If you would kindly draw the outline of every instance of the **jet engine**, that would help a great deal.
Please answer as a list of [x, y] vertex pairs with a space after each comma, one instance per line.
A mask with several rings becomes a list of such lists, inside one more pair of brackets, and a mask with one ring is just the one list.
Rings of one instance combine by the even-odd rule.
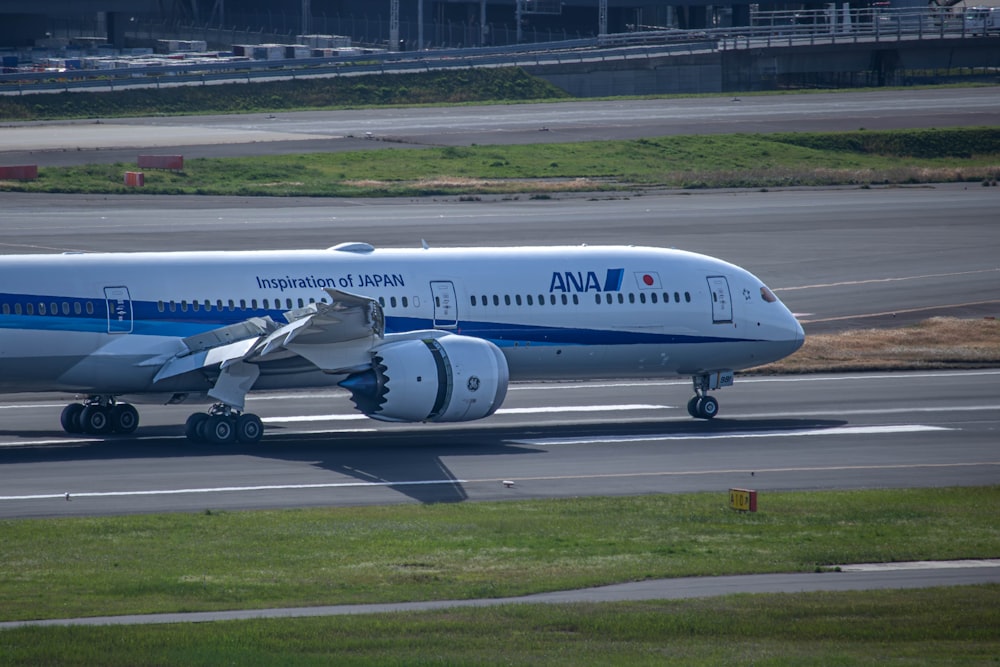
[[505, 399], [509, 378], [508, 364], [499, 348], [488, 341], [459, 335], [449, 334], [438, 338], [414, 339], [387, 343], [373, 350], [373, 362], [370, 369], [351, 375], [339, 384], [350, 391], [356, 408], [369, 417], [383, 421], [400, 422], [452, 422], [476, 420], [493, 414]]

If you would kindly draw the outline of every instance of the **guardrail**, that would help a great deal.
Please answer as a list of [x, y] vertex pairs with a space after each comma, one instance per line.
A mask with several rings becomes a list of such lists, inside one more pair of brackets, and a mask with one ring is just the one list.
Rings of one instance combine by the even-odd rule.
[[559, 64], [653, 57], [678, 53], [708, 52], [715, 49], [715, 41], [705, 41], [633, 47], [601, 47], [600, 39], [587, 39], [539, 45], [397, 53], [390, 53], [269, 61], [227, 61], [216, 63], [161, 65], [100, 70], [74, 70], [62, 72], [25, 72], [0, 75], [0, 94], [23, 94], [77, 90], [110, 90], [140, 87], [166, 87], [180, 85], [207, 85], [212, 83], [359, 75], [373, 73], [399, 73], [480, 67], [521, 66], [549, 64]]

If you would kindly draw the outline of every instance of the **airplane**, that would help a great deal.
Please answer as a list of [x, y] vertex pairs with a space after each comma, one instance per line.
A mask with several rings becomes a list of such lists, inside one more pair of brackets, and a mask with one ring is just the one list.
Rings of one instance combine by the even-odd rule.
[[502, 404], [511, 381], [691, 376], [695, 393], [686, 406], [692, 418], [712, 419], [720, 404], [709, 392], [733, 384], [735, 371], [782, 359], [804, 343], [803, 327], [767, 286], [748, 271], [719, 259], [682, 250], [621, 246], [497, 247], [379, 249], [354, 241], [319, 250], [80, 253], [0, 256], [0, 392], [68, 392], [86, 398], [65, 407], [59, 420], [65, 432], [95, 435], [134, 433], [140, 421], [134, 403], [204, 403], [212, 406], [187, 418], [184, 434], [195, 443], [257, 443], [265, 433], [260, 417], [244, 410], [247, 392], [338, 385], [348, 390], [357, 411], [385, 422], [459, 422], [487, 418]]

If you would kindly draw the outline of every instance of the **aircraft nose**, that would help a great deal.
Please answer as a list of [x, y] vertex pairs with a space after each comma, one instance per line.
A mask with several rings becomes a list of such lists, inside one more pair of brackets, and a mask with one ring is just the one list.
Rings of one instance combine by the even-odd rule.
[[791, 354], [801, 348], [804, 343], [804, 330], [800, 323], [794, 315], [789, 312], [788, 314], [789, 324], [789, 339], [788, 337], [789, 348], [787, 354]]

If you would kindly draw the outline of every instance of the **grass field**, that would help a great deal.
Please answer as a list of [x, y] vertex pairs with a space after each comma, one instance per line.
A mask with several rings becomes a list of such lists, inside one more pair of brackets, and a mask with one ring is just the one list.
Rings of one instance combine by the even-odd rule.
[[1000, 649], [1000, 586], [983, 586], [901, 591], [735, 596], [699, 600], [567, 605], [523, 605], [404, 614], [127, 627], [25, 628], [0, 632], [0, 664], [83, 666], [183, 665], [187, 666], [246, 665], [668, 665], [701, 666], [734, 665], [996, 665]]
[[693, 188], [741, 187], [756, 188], [797, 186], [899, 184], [958, 181], [995, 185], [1000, 172], [1000, 128], [757, 135], [681, 136], [639, 140], [555, 144], [429, 148], [392, 148], [366, 151], [243, 158], [186, 160], [183, 171], [146, 171], [144, 188], [125, 188], [123, 174], [138, 169], [134, 164], [90, 165], [40, 169], [37, 181], [0, 181], [0, 190], [35, 192], [183, 194], [262, 196], [313, 196], [330, 197], [509, 194], [536, 196], [562, 192], [622, 191], [656, 187]]
[[[202, 610], [370, 601], [494, 597], [655, 577], [814, 570], [849, 562], [993, 557], [1000, 553], [1000, 525], [995, 520], [1000, 487], [763, 494], [756, 515], [728, 510], [726, 493], [488, 503], [7, 521], [1, 521], [0, 604], [3, 620], [135, 612]], [[699, 600], [567, 605], [518, 605], [415, 613], [143, 626], [29, 627], [0, 631], [0, 665], [271, 665], [636, 664], [719, 665], [995, 664], [1000, 651], [1000, 586], [987, 585], [921, 590], [730, 596]]]
[[0, 620], [136, 613], [509, 596], [660, 577], [809, 571], [842, 563], [995, 557], [1000, 554], [999, 487], [976, 488], [764, 494], [757, 514], [739, 514], [729, 509], [726, 488], [715, 493], [503, 502], [155, 515], [3, 521], [0, 567]]

